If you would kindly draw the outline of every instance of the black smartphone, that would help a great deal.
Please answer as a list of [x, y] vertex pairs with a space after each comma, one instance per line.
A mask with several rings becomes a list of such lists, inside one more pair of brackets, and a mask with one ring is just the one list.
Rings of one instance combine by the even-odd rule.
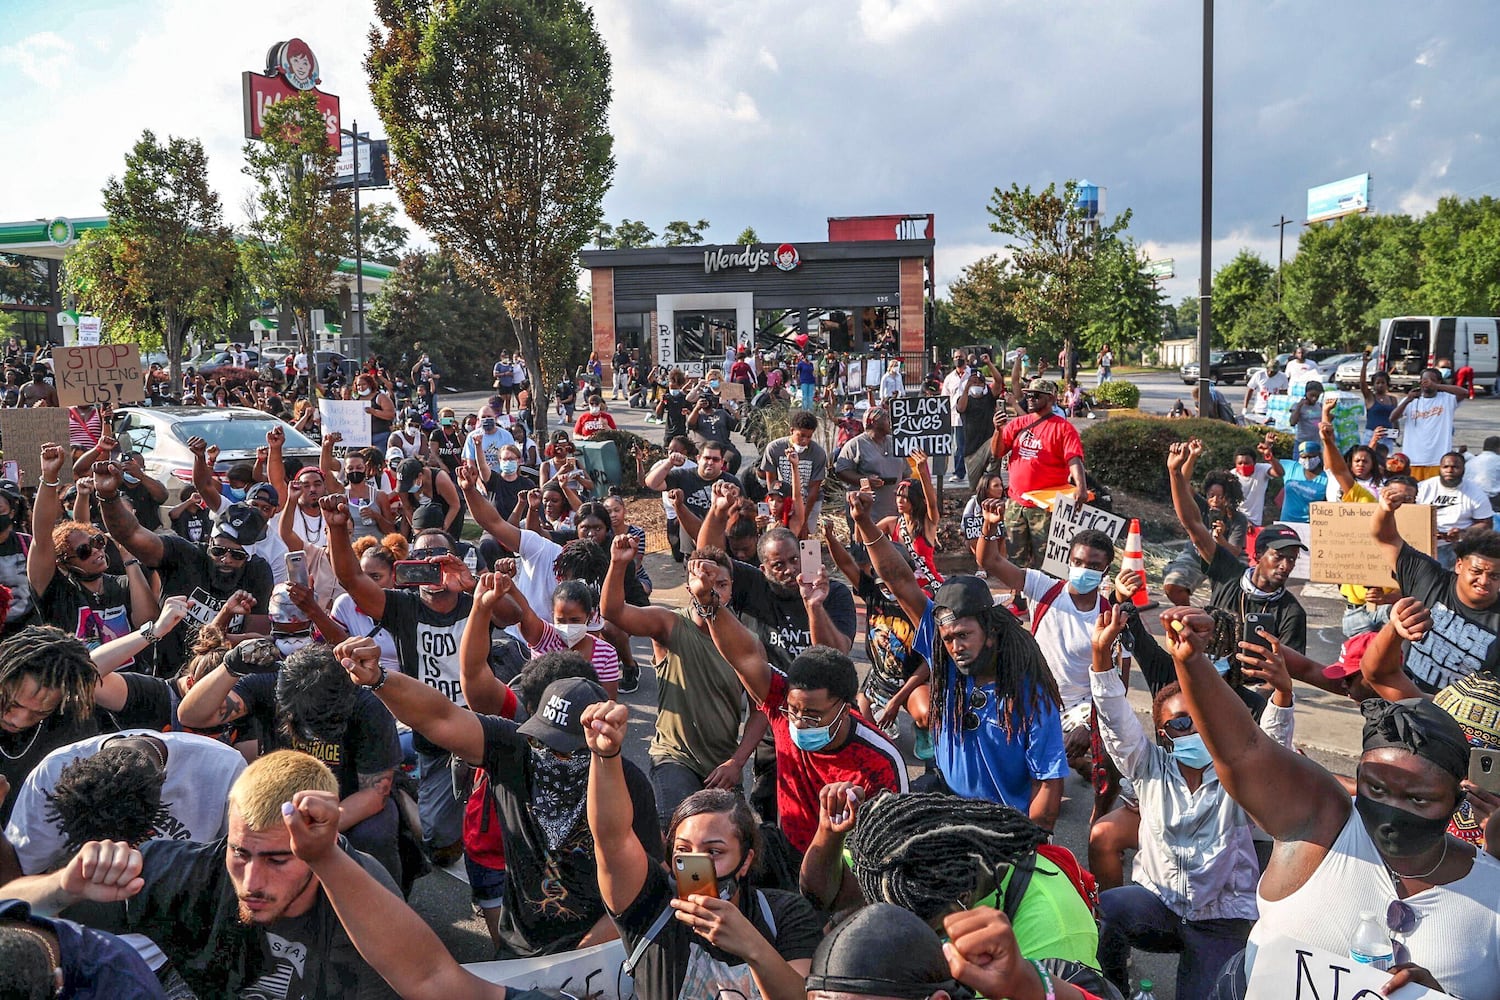
[[426, 585], [435, 586], [443, 583], [443, 566], [435, 560], [402, 560], [394, 563], [393, 570], [394, 581], [397, 587], [413, 587]]
[[[1247, 612], [1244, 617], [1242, 640], [1261, 646], [1266, 646], [1267, 640], [1259, 634], [1260, 628], [1274, 635], [1275, 615], [1271, 613], [1261, 612]], [[1262, 657], [1246, 652], [1244, 656], [1246, 661], [1259, 661]]]

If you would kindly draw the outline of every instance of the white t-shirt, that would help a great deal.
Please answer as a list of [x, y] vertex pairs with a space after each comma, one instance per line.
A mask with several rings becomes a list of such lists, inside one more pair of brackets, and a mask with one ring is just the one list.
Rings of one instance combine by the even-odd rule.
[[1288, 361], [1284, 372], [1289, 384], [1314, 378], [1322, 380], [1324, 376], [1322, 371], [1318, 364], [1311, 360], [1299, 361], [1294, 358]]
[[1435, 506], [1436, 527], [1440, 531], [1463, 530], [1479, 522], [1487, 524], [1494, 515], [1489, 498], [1471, 483], [1464, 481], [1453, 487], [1444, 486], [1437, 476], [1420, 482], [1417, 494], [1417, 503]]
[[1244, 499], [1240, 508], [1250, 525], [1257, 527], [1261, 526], [1264, 510], [1265, 500], [1271, 467], [1268, 463], [1257, 463], [1253, 474], [1249, 476], [1242, 475], [1235, 469], [1230, 470], [1240, 483]]
[[370, 637], [376, 641], [381, 653], [380, 662], [388, 671], [398, 672], [400, 668], [395, 639], [388, 629], [383, 629], [371, 635], [377, 623], [358, 609], [356, 602], [348, 593], [343, 593], [334, 599], [330, 616], [348, 632], [351, 638]]
[[949, 400], [950, 406], [951, 426], [958, 426], [962, 425], [962, 415], [957, 409], [957, 401], [963, 394], [966, 388], [969, 371], [967, 367], [953, 369], [942, 381], [942, 391]]
[[1412, 466], [1437, 466], [1442, 456], [1452, 450], [1452, 437], [1454, 417], [1458, 402], [1457, 397], [1449, 393], [1438, 391], [1432, 398], [1418, 397], [1407, 404], [1400, 420], [1402, 435], [1401, 450], [1407, 455]]
[[[1065, 584], [1038, 624], [1034, 622], [1036, 641], [1059, 686], [1064, 713], [1091, 700], [1090, 675], [1092, 662], [1092, 636], [1100, 611], [1100, 604], [1097, 592], [1090, 610], [1079, 611]], [[1033, 613], [1044, 596], [1061, 581], [1037, 570], [1027, 569], [1023, 592], [1033, 606]]]
[[1251, 377], [1248, 384], [1250, 395], [1250, 412], [1260, 415], [1265, 414], [1270, 396], [1288, 391], [1289, 379], [1283, 371], [1270, 376], [1264, 369]]
[[1500, 453], [1482, 451], [1468, 459], [1465, 469], [1465, 482], [1471, 483], [1484, 493], [1493, 496], [1500, 493]]
[[[550, 620], [552, 616], [552, 595], [557, 585], [553, 564], [562, 547], [544, 535], [522, 528], [514, 581], [514, 586], [524, 597], [536, 615], [544, 620]], [[505, 630], [520, 641], [525, 642], [518, 625], [512, 625]]]
[[304, 353], [299, 353], [295, 355], [294, 362], [295, 367], [299, 374], [306, 375], [308, 371], [308, 356]]
[[13, 845], [24, 874], [34, 874], [49, 871], [66, 843], [60, 822], [49, 816], [49, 798], [63, 769], [75, 760], [94, 756], [110, 738], [121, 735], [149, 735], [163, 741], [167, 748], [167, 765], [161, 796], [163, 815], [155, 832], [156, 838], [210, 842], [224, 835], [227, 829], [226, 809], [228, 790], [246, 765], [244, 757], [234, 748], [208, 737], [190, 733], [128, 730], [122, 733], [96, 736], [64, 746], [48, 754], [27, 777], [16, 796], [14, 810], [6, 828], [6, 835]]

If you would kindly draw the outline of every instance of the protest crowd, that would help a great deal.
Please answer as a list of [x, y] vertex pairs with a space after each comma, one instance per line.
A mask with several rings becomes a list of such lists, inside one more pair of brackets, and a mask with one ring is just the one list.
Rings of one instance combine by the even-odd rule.
[[[641, 1000], [1152, 997], [1131, 966], [1136, 952], [1174, 953], [1179, 1000], [1294, 994], [1262, 986], [1298, 947], [1377, 971], [1387, 991], [1411, 984], [1465, 1000], [1500, 1000], [1500, 724], [1500, 534], [1493, 529], [1500, 437], [1472, 456], [1453, 447], [1453, 416], [1467, 394], [1436, 368], [1406, 397], [1361, 376], [1367, 426], [1343, 449], [1320, 377], [1268, 368], [1246, 390], [1246, 420], [1297, 385], [1289, 427], [1211, 469], [1205, 442], [1185, 433], [1165, 457], [1180, 550], [1148, 577], [1129, 511], [1110, 511], [1073, 418], [1084, 400], [1018, 355], [1007, 371], [975, 349], [919, 373], [888, 345], [868, 359], [834, 356], [802, 336], [781, 354], [734, 350], [696, 377], [622, 350], [546, 387], [509, 353], [494, 362], [492, 395], [478, 407], [445, 405], [440, 375], [423, 353], [410, 366], [287, 358], [283, 368], [144, 374], [144, 406], [245, 406], [279, 418], [251, 462], [221, 462], [213, 440], [191, 437], [191, 482], [159, 483], [122, 439], [111, 407], [67, 406], [68, 436], [6, 458], [36, 472], [0, 484], [0, 997], [521, 998], [597, 995], [601, 982], [499, 981], [456, 962], [410, 897], [417, 880], [440, 868], [463, 873], [498, 960], [547, 963], [605, 945]], [[1360, 543], [1395, 584], [1340, 579], [1345, 642], [1336, 663], [1311, 659], [1299, 564], [1321, 504], [1360, 505]], [[1363, 754], [1339, 775], [1297, 750], [1306, 697], [1345, 702], [1363, 718]], [[52, 367], [7, 347], [3, 407], [57, 407]], [[636, 496], [595, 461], [596, 445], [641, 422], [653, 427], [626, 452]], [[292, 428], [321, 443], [315, 460], [284, 454]], [[1055, 835], [1063, 813], [1088, 817], [1086, 841]], [[322, 426], [333, 412], [354, 413], [361, 437]], [[958, 536], [940, 530], [951, 490]], [[1120, 363], [1107, 348], [1097, 359], [1101, 381]], [[536, 436], [540, 407], [563, 429]], [[744, 432], [780, 421], [758, 446]]]

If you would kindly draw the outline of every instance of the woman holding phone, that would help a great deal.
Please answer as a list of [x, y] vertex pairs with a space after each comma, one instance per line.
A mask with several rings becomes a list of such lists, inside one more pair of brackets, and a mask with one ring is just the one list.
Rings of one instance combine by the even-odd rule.
[[[666, 868], [651, 859], [632, 827], [633, 809], [621, 757], [629, 716], [629, 707], [611, 701], [587, 706], [581, 719], [591, 754], [586, 816], [593, 835], [600, 893], [625, 945], [630, 969], [640, 1000], [675, 1000], [679, 997], [741, 996], [775, 1000], [805, 1000], [804, 979], [821, 936], [821, 919], [800, 894], [751, 886], [761, 844], [755, 819], [742, 795], [726, 789], [705, 789], [686, 797], [674, 812], [666, 836], [669, 862]], [[703, 894], [692, 891], [707, 882]]]

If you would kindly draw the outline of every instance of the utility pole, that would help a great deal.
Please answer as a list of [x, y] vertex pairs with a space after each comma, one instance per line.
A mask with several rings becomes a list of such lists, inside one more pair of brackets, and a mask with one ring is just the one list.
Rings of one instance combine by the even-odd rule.
[[1281, 276], [1284, 259], [1284, 232], [1287, 225], [1293, 224], [1295, 220], [1288, 219], [1283, 214], [1273, 227], [1279, 229], [1278, 266], [1276, 276], [1276, 293], [1278, 305], [1281, 301]]
[[1198, 357], [1199, 366], [1198, 393], [1198, 413], [1204, 413], [1211, 398], [1210, 364], [1212, 279], [1211, 260], [1212, 214], [1213, 112], [1213, 0], [1203, 0], [1202, 85], [1202, 127], [1201, 208]]
[[358, 146], [359, 138], [357, 120], [351, 122], [352, 130], [341, 130], [353, 139], [353, 211], [354, 243], [356, 270], [356, 287], [354, 311], [356, 315], [356, 345], [362, 362], [367, 353], [365, 342], [365, 326], [363, 292], [362, 251], [360, 205], [360, 167]]

